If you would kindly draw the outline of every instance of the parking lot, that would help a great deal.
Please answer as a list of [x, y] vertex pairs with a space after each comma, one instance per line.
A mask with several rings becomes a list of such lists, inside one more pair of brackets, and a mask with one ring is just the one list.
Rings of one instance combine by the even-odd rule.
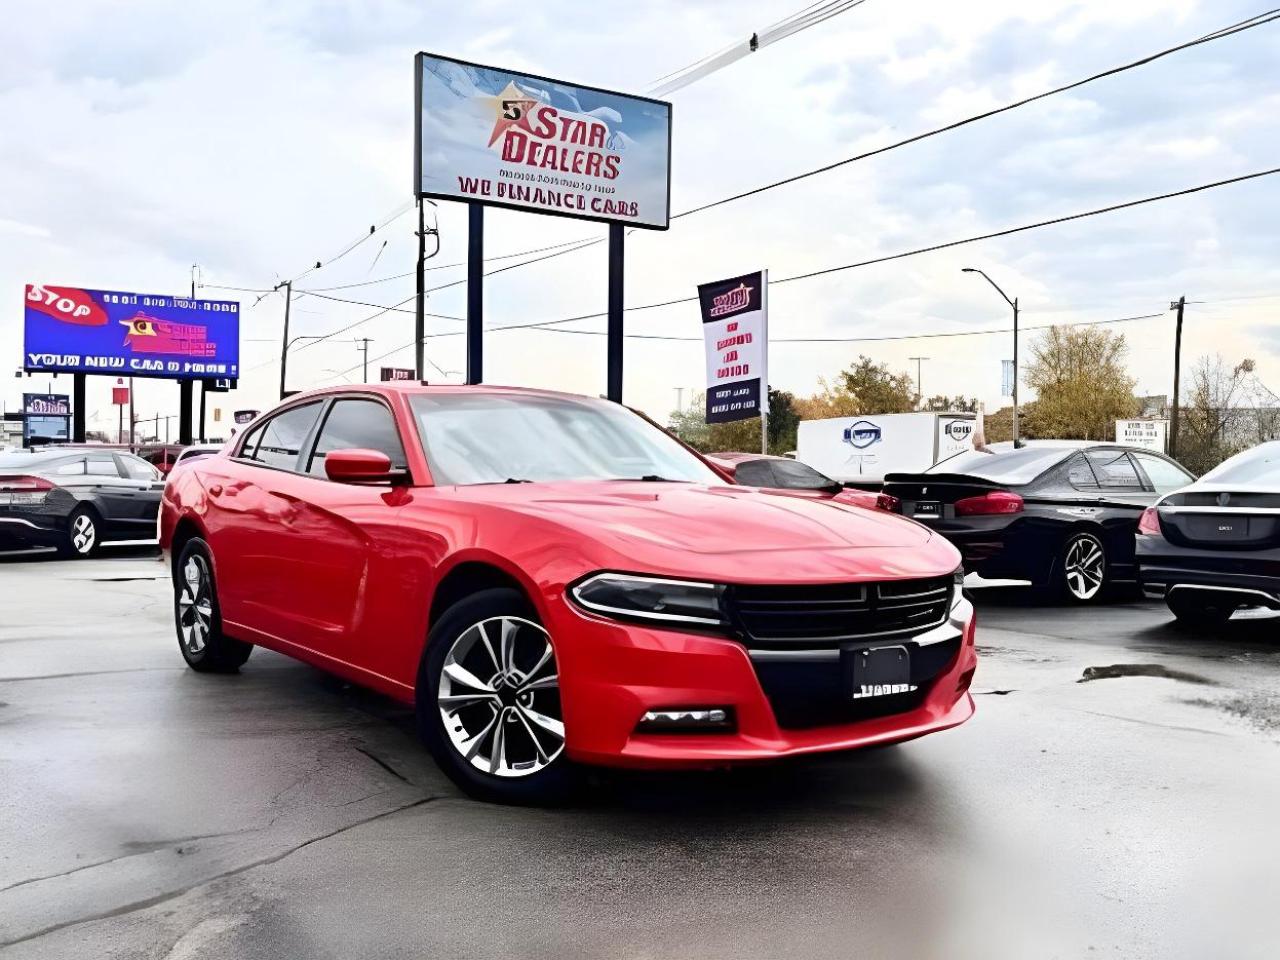
[[153, 552], [137, 550], [87, 562], [29, 559], [0, 561], [4, 617], [0, 627], [0, 951], [7, 957], [694, 957], [867, 956], [956, 957], [1144, 957], [1273, 956], [1280, 932], [1274, 909], [1274, 818], [1280, 806], [1280, 623], [1247, 615], [1213, 637], [1174, 628], [1164, 607], [1135, 600], [1088, 610], [1036, 604], [1012, 587], [979, 591], [978, 715], [962, 728], [897, 747], [768, 767], [674, 776], [601, 775], [572, 809], [524, 809], [481, 804], [460, 795], [417, 744], [407, 709], [261, 649], [238, 676], [199, 676], [184, 667], [173, 638], [167, 572]]

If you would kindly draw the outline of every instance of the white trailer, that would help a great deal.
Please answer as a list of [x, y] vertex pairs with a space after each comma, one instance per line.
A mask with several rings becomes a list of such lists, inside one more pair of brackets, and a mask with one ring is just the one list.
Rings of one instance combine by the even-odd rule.
[[970, 447], [976, 414], [961, 412], [917, 412], [801, 421], [798, 430], [797, 459], [838, 481], [863, 486], [879, 485], [887, 473], [922, 471], [936, 463]]

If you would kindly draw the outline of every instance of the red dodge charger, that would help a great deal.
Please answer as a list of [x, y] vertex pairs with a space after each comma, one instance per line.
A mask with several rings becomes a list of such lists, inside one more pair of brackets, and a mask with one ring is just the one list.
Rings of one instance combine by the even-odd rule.
[[335, 388], [298, 395], [258, 419], [225, 449], [171, 474], [161, 510], [161, 541], [171, 561], [179, 648], [193, 670], [234, 672], [260, 644], [415, 705], [420, 734], [445, 772], [474, 796], [509, 802], [542, 802], [566, 794], [578, 764], [657, 768], [720, 765], [902, 741], [960, 724], [974, 712], [968, 690], [976, 664], [972, 607], [960, 592], [960, 556], [948, 542], [908, 519], [840, 504], [732, 485], [696, 454], [628, 408], [600, 400], [519, 388], [390, 385]]

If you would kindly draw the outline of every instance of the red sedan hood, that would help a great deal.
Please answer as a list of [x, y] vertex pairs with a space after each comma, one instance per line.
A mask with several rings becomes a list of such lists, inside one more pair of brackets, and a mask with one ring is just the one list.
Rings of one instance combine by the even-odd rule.
[[[724, 575], [729, 568], [749, 580], [753, 572], [768, 578], [843, 579], [854, 573], [887, 576], [935, 574], [952, 562], [953, 549], [922, 526], [894, 515], [848, 506], [832, 500], [801, 497], [744, 487], [622, 481], [544, 483], [455, 487], [457, 495], [561, 525], [616, 552], [628, 568], [685, 569], [687, 575]], [[757, 558], [751, 568], [725, 562], [748, 554]]]

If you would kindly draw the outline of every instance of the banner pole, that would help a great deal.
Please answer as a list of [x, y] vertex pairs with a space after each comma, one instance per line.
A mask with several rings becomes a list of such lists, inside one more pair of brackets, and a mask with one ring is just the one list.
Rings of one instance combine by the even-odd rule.
[[623, 389], [624, 327], [624, 226], [620, 223], [610, 223], [608, 249], [608, 308], [607, 331], [607, 399], [621, 404]]
[[483, 253], [484, 205], [471, 200], [468, 204], [467, 307], [466, 312], [466, 383], [479, 384], [483, 379]]

